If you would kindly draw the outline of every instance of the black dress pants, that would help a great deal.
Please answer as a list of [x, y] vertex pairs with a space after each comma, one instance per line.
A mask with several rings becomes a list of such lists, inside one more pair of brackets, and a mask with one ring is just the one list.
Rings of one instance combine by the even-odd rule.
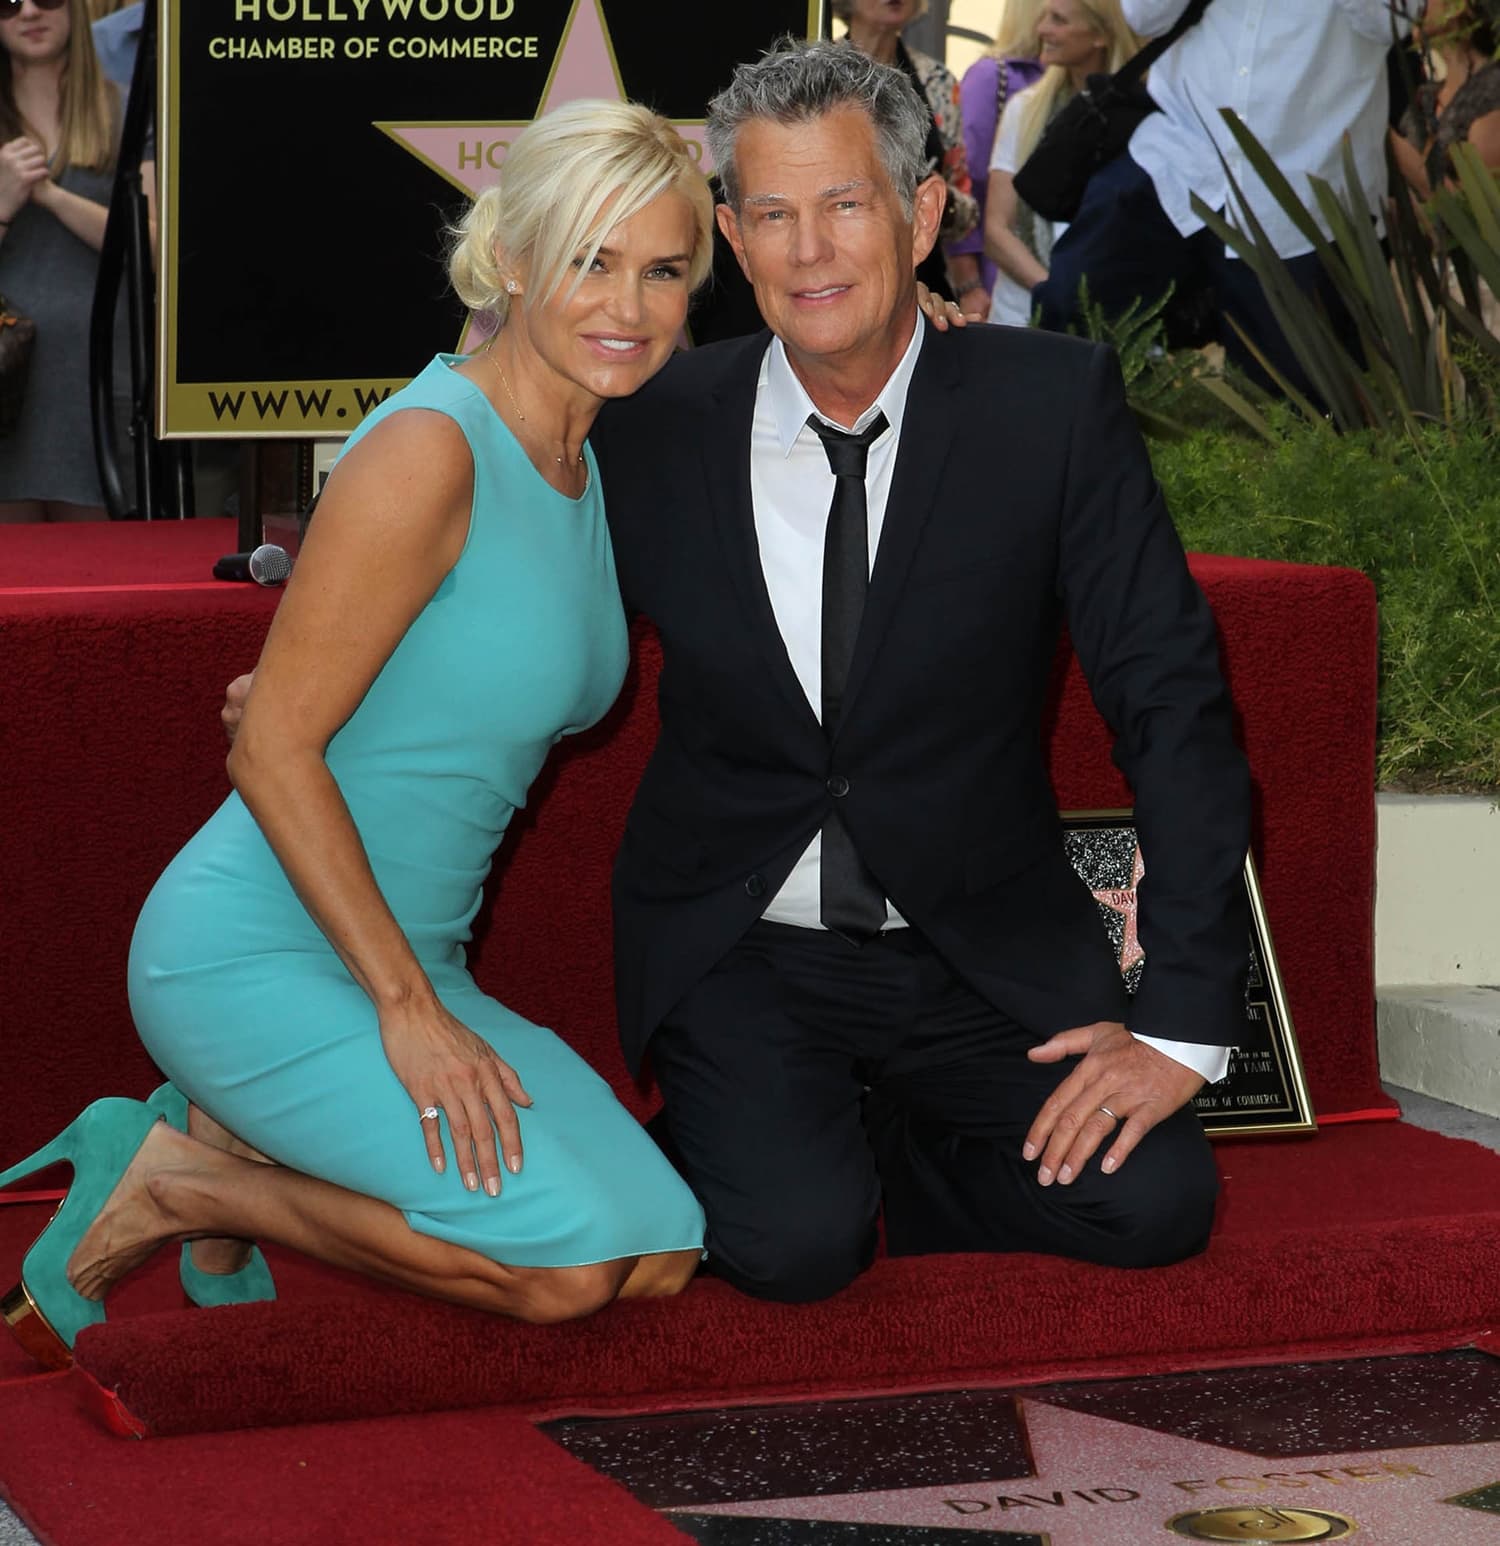
[[[1137, 301], [1153, 302], [1172, 284], [1180, 296], [1208, 289], [1224, 318], [1236, 320], [1271, 363], [1300, 393], [1316, 395], [1250, 264], [1227, 255], [1221, 242], [1205, 229], [1182, 237], [1160, 206], [1152, 179], [1126, 152], [1105, 165], [1090, 179], [1080, 210], [1052, 250], [1048, 278], [1031, 292], [1043, 328], [1061, 332], [1078, 323], [1077, 307], [1080, 284], [1086, 279], [1091, 300], [1109, 317], [1118, 317]], [[1296, 288], [1320, 303], [1334, 323], [1342, 344], [1356, 358], [1360, 358], [1357, 330], [1315, 253], [1308, 253], [1282, 260]], [[1227, 321], [1220, 333], [1228, 358], [1263, 388], [1275, 392], [1275, 385]]]
[[810, 1301], [837, 1292], [870, 1264], [883, 1204], [887, 1248], [892, 1255], [955, 1251], [1036, 1251], [1112, 1265], [1145, 1266], [1177, 1261], [1205, 1248], [1217, 1191], [1216, 1165], [1195, 1113], [1186, 1108], [1150, 1131], [1119, 1172], [1102, 1174], [1103, 1145], [1071, 1184], [1042, 1187], [1020, 1152], [1024, 1136], [1044, 1100], [1076, 1063], [1031, 1064], [1025, 1052], [1041, 1040], [1004, 1016], [964, 983], [916, 930], [892, 929], [858, 951], [835, 934], [760, 922], [676, 1007], [651, 1041], [652, 1064], [664, 1099], [663, 1144], [705, 1207], [712, 1268], [748, 1294], [786, 1301]]

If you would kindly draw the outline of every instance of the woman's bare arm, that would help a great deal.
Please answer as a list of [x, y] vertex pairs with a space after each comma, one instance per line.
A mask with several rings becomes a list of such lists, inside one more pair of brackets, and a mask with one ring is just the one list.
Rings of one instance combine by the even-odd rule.
[[[520, 1165], [519, 1133], [510, 1101], [526, 1099], [513, 1073], [444, 1009], [377, 884], [359, 833], [325, 759], [328, 743], [356, 708], [409, 627], [458, 558], [467, 532], [473, 485], [472, 459], [460, 428], [441, 413], [408, 409], [381, 424], [334, 470], [262, 652], [228, 760], [230, 777], [267, 838], [304, 906], [376, 1008], [386, 1054], [418, 1108], [440, 1105], [447, 1114], [465, 1184], [498, 1192], [500, 1176], [488, 1106], [512, 1170]], [[429, 1152], [437, 1169], [441, 1156], [429, 1132]]]
[[985, 252], [1000, 269], [1025, 288], [1030, 289], [1046, 280], [1048, 272], [1012, 229], [1019, 202], [1011, 173], [993, 167], [990, 172], [985, 213]]

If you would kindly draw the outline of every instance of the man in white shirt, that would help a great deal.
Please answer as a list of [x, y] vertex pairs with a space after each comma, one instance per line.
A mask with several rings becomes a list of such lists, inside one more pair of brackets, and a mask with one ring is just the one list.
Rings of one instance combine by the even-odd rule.
[[[839, 44], [786, 48], [742, 69], [709, 110], [709, 136], [727, 195], [719, 218], [772, 332], [680, 354], [641, 393], [606, 404], [593, 431], [625, 601], [656, 622], [662, 642], [661, 735], [628, 819], [613, 881], [616, 975], [621, 1038], [632, 1067], [649, 1058], [662, 1093], [669, 1150], [706, 1207], [710, 1261], [727, 1280], [761, 1297], [804, 1301], [837, 1291], [869, 1262], [881, 1213], [890, 1252], [1039, 1250], [1126, 1266], [1169, 1262], [1203, 1249], [1213, 1214], [1217, 1172], [1189, 1100], [1242, 1037], [1249, 790], [1207, 604], [1191, 579], [1108, 350], [1024, 329], [937, 333], [918, 320], [912, 271], [937, 235], [943, 183], [924, 174], [925, 112], [904, 77]], [[1147, 974], [1130, 1001], [1089, 893], [1066, 861], [1043, 753], [1048, 682], [1064, 618], [1132, 783], [1148, 868], [1139, 911]], [[987, 416], [983, 436], [955, 433], [976, 410]]]
[[[1048, 278], [1032, 292], [1045, 326], [1060, 331], [1073, 322], [1080, 282], [1086, 278], [1091, 299], [1116, 315], [1136, 299], [1154, 300], [1173, 282], [1181, 292], [1211, 288], [1221, 311], [1239, 323], [1278, 369], [1302, 389], [1307, 383], [1252, 271], [1207, 232], [1191, 206], [1192, 196], [1238, 220], [1230, 175], [1299, 287], [1337, 308], [1311, 244], [1255, 175], [1219, 113], [1230, 107], [1256, 136], [1295, 190], [1317, 214], [1307, 179], [1318, 176], [1344, 192], [1343, 141], [1348, 136], [1360, 185], [1346, 192], [1378, 215], [1386, 192], [1387, 53], [1407, 29], [1404, 0], [1210, 0], [1202, 16], [1152, 67], [1147, 86], [1160, 110], [1139, 125], [1126, 153], [1094, 174], [1077, 217], [1053, 251]], [[1188, 8], [1189, 0], [1120, 0], [1128, 25], [1147, 38], [1167, 32]], [[1238, 364], [1256, 369], [1234, 330], [1226, 326], [1223, 341]]]

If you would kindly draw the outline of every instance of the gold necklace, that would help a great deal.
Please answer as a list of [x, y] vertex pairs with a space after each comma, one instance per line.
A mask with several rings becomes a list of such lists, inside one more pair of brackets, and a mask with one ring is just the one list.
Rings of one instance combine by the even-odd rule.
[[[486, 347], [485, 352], [492, 360], [504, 390], [518, 419], [522, 422], [527, 422], [527, 416], [520, 408], [501, 366], [498, 357], [493, 356], [493, 342]], [[556, 455], [555, 460], [558, 465], [565, 465], [565, 457]], [[576, 463], [581, 465], [584, 461], [584, 456], [581, 451], [576, 459]]]

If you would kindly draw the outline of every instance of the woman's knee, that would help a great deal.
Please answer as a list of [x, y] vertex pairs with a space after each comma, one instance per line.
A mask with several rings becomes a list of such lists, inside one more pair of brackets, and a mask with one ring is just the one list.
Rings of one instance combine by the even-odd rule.
[[702, 1251], [696, 1249], [647, 1254], [637, 1258], [620, 1292], [620, 1297], [672, 1297], [682, 1292], [693, 1278], [701, 1260]]
[[519, 1302], [514, 1311], [519, 1319], [538, 1324], [548, 1324], [583, 1318], [597, 1312], [617, 1298], [628, 1276], [633, 1261], [626, 1259], [570, 1267], [528, 1270], [522, 1282]]

